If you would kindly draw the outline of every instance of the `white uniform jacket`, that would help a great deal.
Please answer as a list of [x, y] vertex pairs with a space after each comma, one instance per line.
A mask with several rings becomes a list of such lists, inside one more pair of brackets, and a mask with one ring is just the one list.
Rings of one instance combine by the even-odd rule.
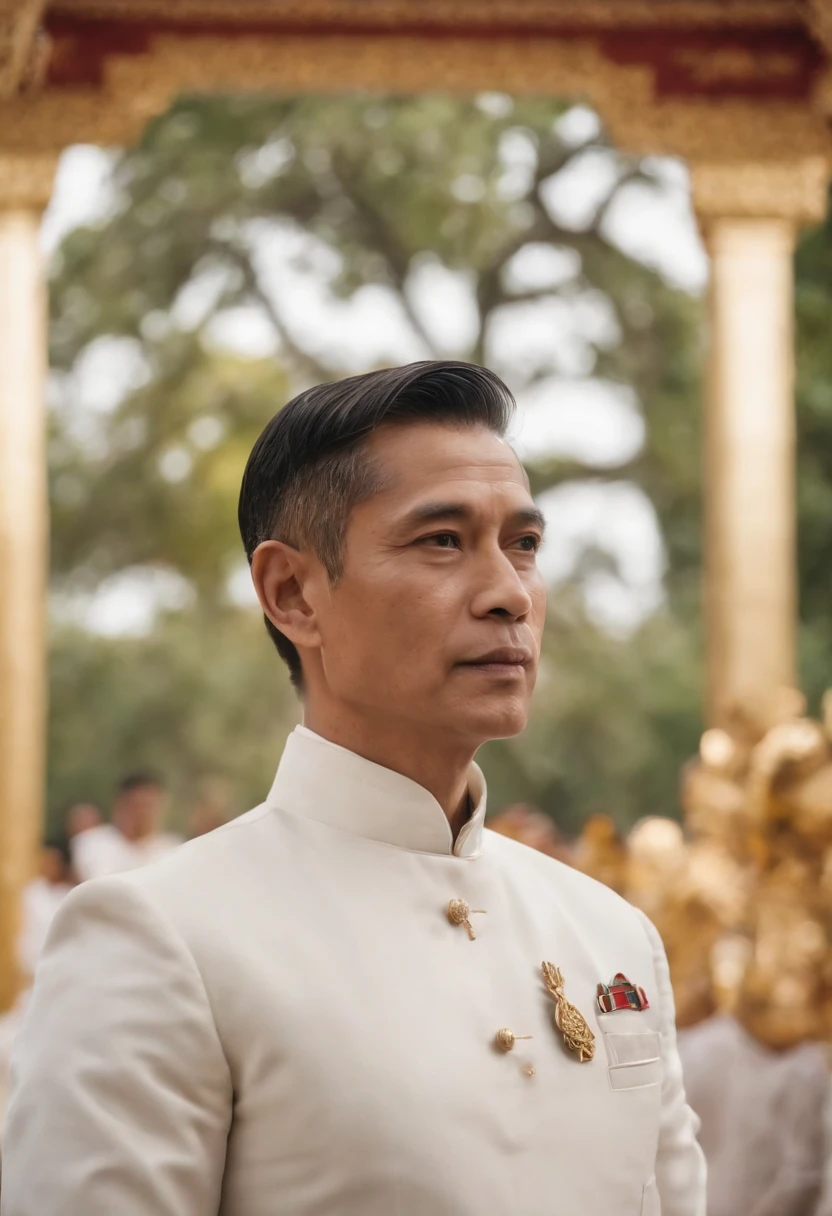
[[[666, 958], [658, 936], [644, 917], [609, 890], [559, 863], [483, 828], [486, 790], [475, 765], [469, 787], [476, 809], [454, 845], [442, 808], [423, 787], [299, 728], [291, 735], [266, 804], [145, 869], [84, 884], [66, 900], [53, 925], [15, 1053], [2, 1179], [1, 1216], [611, 1216], [704, 1216], [704, 1166], [683, 1089]], [[594, 1060], [582, 1063], [565, 1045], [540, 971], [544, 959], [563, 970], [566, 996], [585, 1016], [597, 1038]], [[620, 972], [646, 991], [649, 1009], [600, 1013], [596, 987]], [[449, 900], [466, 900], [475, 938], [448, 917]], [[494, 1045], [503, 1027], [518, 1036], [512, 1051]]]

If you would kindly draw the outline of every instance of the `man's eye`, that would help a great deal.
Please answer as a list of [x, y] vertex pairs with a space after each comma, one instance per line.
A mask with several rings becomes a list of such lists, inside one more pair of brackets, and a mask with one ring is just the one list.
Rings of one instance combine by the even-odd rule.
[[521, 548], [526, 551], [533, 552], [537, 552], [541, 545], [541, 537], [531, 534], [520, 538], [519, 544]]
[[458, 537], [452, 533], [440, 533], [424, 538], [422, 543], [430, 544], [442, 548], [453, 548], [458, 547], [459, 543]]

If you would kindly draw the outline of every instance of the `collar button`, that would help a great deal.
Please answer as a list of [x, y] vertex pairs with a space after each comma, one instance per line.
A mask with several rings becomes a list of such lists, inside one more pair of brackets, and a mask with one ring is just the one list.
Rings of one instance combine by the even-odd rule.
[[476, 937], [470, 921], [470, 916], [476, 914], [486, 914], [486, 910], [471, 910], [469, 906], [465, 900], [457, 898], [450, 901], [447, 910], [447, 915], [450, 923], [456, 926], [465, 926], [470, 941], [474, 941]]

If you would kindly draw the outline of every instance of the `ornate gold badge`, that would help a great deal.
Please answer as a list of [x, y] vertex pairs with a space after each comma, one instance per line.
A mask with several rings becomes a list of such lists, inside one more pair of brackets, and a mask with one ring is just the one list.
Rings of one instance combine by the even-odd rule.
[[562, 1035], [567, 1048], [578, 1055], [580, 1062], [590, 1062], [595, 1056], [595, 1036], [586, 1020], [579, 1010], [566, 999], [564, 990], [565, 982], [562, 971], [551, 963], [544, 961], [541, 966], [546, 987], [556, 1002], [555, 1022]]

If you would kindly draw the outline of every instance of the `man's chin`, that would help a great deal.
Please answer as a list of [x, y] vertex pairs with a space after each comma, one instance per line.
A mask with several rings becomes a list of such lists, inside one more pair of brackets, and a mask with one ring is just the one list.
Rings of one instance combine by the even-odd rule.
[[525, 729], [528, 718], [528, 705], [515, 701], [510, 704], [489, 704], [484, 697], [478, 704], [470, 704], [460, 711], [455, 722], [455, 729], [478, 741], [478, 746], [492, 740], [515, 737]]

